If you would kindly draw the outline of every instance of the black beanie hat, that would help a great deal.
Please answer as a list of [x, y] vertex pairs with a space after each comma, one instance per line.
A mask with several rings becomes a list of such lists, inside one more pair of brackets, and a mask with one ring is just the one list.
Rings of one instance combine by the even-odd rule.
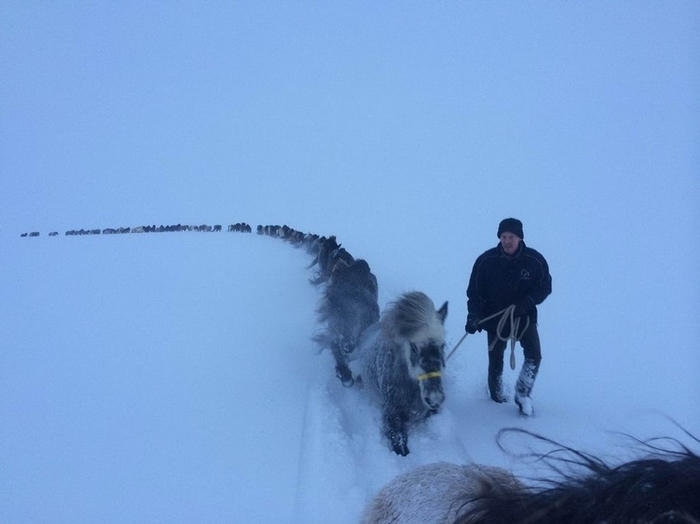
[[524, 238], [522, 223], [520, 220], [513, 218], [506, 218], [500, 222], [498, 229], [497, 236], [500, 239], [501, 234], [505, 232], [510, 232], [522, 239]]

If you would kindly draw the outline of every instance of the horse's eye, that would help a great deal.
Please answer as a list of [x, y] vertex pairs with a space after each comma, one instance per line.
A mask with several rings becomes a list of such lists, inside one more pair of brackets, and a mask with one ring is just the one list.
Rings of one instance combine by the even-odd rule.
[[419, 353], [419, 351], [418, 346], [412, 343], [411, 342], [410, 347], [412, 352], [416, 355], [420, 354]]

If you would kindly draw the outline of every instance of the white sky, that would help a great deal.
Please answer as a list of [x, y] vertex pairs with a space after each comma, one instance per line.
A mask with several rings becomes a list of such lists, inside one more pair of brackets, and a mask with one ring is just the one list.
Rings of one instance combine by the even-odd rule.
[[503, 216], [518, 215], [528, 224], [547, 224], [553, 236], [571, 235], [612, 249], [633, 230], [670, 233], [674, 245], [687, 235], [683, 225], [697, 219], [699, 106], [700, 8], [696, 2], [540, 2], [536, 6], [511, 2], [444, 2], [437, 6], [419, 2], [249, 2], [165, 3], [4, 2], [0, 19], [2, 76], [0, 226], [7, 230], [80, 227], [84, 224], [221, 221], [223, 216], [258, 222], [294, 221], [310, 230], [321, 221], [348, 227], [372, 227], [386, 201], [407, 203], [401, 216], [381, 217], [386, 226], [433, 227], [447, 223], [480, 233]]

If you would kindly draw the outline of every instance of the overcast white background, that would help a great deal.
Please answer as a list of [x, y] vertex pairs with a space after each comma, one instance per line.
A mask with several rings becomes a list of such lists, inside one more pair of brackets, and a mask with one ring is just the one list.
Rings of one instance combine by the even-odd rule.
[[[270, 406], [290, 401], [285, 421], [300, 433], [296, 442], [237, 437], [231, 449], [245, 449], [253, 465], [258, 442], [305, 457], [284, 467], [290, 474], [269, 484], [269, 470], [251, 465], [265, 487], [288, 502], [282, 521], [312, 522], [304, 503], [322, 491], [340, 522], [353, 522], [367, 498], [395, 473], [431, 460], [503, 462], [491, 441], [500, 426], [521, 423], [512, 410], [484, 400], [485, 339], [469, 337], [454, 363], [446, 411], [418, 440], [421, 447], [406, 461], [385, 455], [370, 412], [340, 428], [322, 426], [362, 402], [336, 386], [331, 364], [312, 350], [316, 293], [306, 282], [308, 256], [254, 235], [64, 238], [65, 230], [158, 224], [277, 223], [338, 238], [353, 255], [367, 259], [379, 280], [381, 306], [406, 289], [425, 290], [438, 305], [449, 299], [448, 336], [455, 343], [463, 332], [466, 284], [473, 259], [496, 242], [497, 221], [509, 215], [523, 220], [526, 242], [542, 252], [551, 264], [554, 292], [541, 308], [542, 370], [535, 392], [536, 418], [529, 427], [571, 443], [607, 449], [608, 429], [655, 435], [674, 431], [659, 413], [667, 414], [698, 435], [700, 292], [697, 241], [700, 152], [700, 8], [696, 2], [386, 3], [357, 2], [171, 3], [5, 2], [0, 9], [0, 256], [2, 267], [2, 456], [0, 501], [20, 523], [28, 507], [56, 516], [54, 504], [34, 504], [63, 484], [81, 509], [80, 493], [110, 481], [100, 473], [128, 479], [143, 499], [110, 497], [90, 505], [107, 520], [120, 521], [123, 500], [137, 515], [183, 516], [164, 512], [174, 493], [188, 493], [189, 465], [166, 467], [177, 453], [170, 444], [148, 472], [174, 480], [162, 490], [138, 478], [130, 464], [153, 449], [120, 433], [132, 425], [152, 434], [153, 447], [184, 431], [177, 423], [161, 425], [149, 415], [161, 405], [166, 420], [181, 421], [167, 388], [183, 389], [161, 376], [165, 389], [143, 390], [143, 382], [164, 368], [190, 369], [193, 362], [217, 362], [211, 348], [239, 348], [219, 368], [221, 385], [205, 371], [189, 382], [193, 410], [238, 404], [250, 385], [236, 389], [237, 356], [242, 351], [251, 367], [261, 351], [271, 356], [294, 351], [303, 372], [289, 384], [282, 364], [279, 378], [255, 383], [278, 400], [246, 405], [245, 416], [255, 427], [271, 425]], [[213, 481], [210, 468], [223, 461], [215, 454], [202, 459], [200, 482], [217, 489], [195, 489], [191, 506], [217, 521], [209, 496], [224, 504], [223, 514], [248, 507], [228, 497], [244, 488], [260, 494], [250, 472]], [[51, 413], [71, 426], [66, 441], [97, 442], [87, 457], [99, 463], [116, 441], [127, 458], [93, 470], [86, 459], [89, 482], [56, 465], [34, 476], [32, 468], [54, 463], [67, 444], [51, 430]], [[134, 420], [97, 409], [92, 419], [75, 399], [84, 395], [141, 415]], [[334, 483], [308, 472], [324, 463], [355, 472]], [[240, 428], [240, 418], [222, 408], [210, 427]], [[280, 324], [291, 323], [274, 342], [256, 339]], [[144, 354], [150, 355], [137, 378], [126, 371]], [[307, 419], [315, 411], [327, 414], [320, 428]], [[361, 426], [360, 451], [346, 439]], [[87, 418], [100, 424], [98, 430], [71, 423]], [[100, 360], [106, 345], [121, 361]], [[241, 325], [228, 323], [245, 312], [253, 317]], [[349, 493], [340, 503], [323, 490]], [[47, 398], [60, 399], [61, 409], [41, 403]], [[19, 238], [27, 231], [41, 231], [39, 239]], [[90, 514], [77, 508], [65, 522]], [[111, 395], [124, 387], [127, 404]], [[215, 449], [224, 451], [230, 440], [222, 437]], [[69, 380], [72, 372], [94, 380]], [[315, 429], [331, 435], [332, 447]], [[21, 486], [11, 498], [6, 486]], [[37, 454], [33, 438], [47, 450]]]

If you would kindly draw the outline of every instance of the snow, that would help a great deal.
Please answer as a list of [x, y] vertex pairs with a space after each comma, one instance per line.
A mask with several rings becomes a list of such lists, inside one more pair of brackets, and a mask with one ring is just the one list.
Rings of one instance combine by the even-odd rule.
[[[7, 0], [0, 16], [0, 495], [1, 523], [206, 522], [357, 523], [364, 504], [395, 475], [437, 461], [504, 466], [520, 476], [537, 476], [542, 468], [499, 450], [494, 437], [504, 427], [520, 427], [616, 461], [634, 454], [620, 432], [640, 437], [672, 436], [697, 449], [678, 426], [700, 436], [700, 353], [695, 335], [700, 331], [700, 248], [695, 230], [700, 221], [700, 96], [700, 4], [692, 0], [517, 4], [510, 2], [328, 2], [246, 2], [85, 4]], [[533, 394], [535, 417], [523, 420], [512, 402], [498, 406], [486, 397], [486, 335], [469, 335], [446, 366], [444, 410], [426, 423], [410, 429], [408, 457], [394, 456], [379, 433], [379, 412], [358, 390], [344, 388], [333, 375], [332, 357], [312, 346], [319, 293], [310, 283], [309, 255], [277, 239], [242, 233], [154, 233], [65, 237], [65, 230], [183, 224], [285, 224], [305, 232], [336, 236], [350, 254], [367, 260], [378, 279], [381, 308], [405, 291], [422, 290], [438, 305], [449, 301], [446, 329], [449, 349], [464, 335], [467, 281], [475, 257], [496, 244], [497, 222], [511, 216], [523, 220], [526, 243], [548, 258], [554, 293], [539, 307], [543, 362]], [[504, 382], [512, 399], [515, 372], [506, 368]], [[507, 442], [513, 454], [528, 449], [517, 437]]]
[[[309, 254], [280, 240], [255, 234], [175, 232], [83, 237], [6, 238], [3, 243], [13, 257], [2, 257], [2, 296], [3, 320], [0, 392], [0, 449], [4, 450], [0, 480], [0, 506], [6, 522], [357, 522], [363, 507], [382, 485], [399, 473], [431, 462], [480, 463], [509, 467], [522, 474], [535, 474], [531, 468], [498, 450], [494, 438], [502, 427], [522, 427], [613, 458], [624, 441], [610, 432], [620, 431], [639, 436], [682, 436], [667, 416], [699, 434], [696, 381], [668, 380], [658, 362], [636, 347], [636, 363], [616, 374], [604, 369], [588, 376], [575, 372], [576, 355], [559, 348], [568, 337], [566, 326], [555, 326], [548, 302], [541, 306], [544, 358], [534, 396], [537, 413], [533, 419], [519, 418], [515, 404], [497, 405], [488, 399], [485, 386], [486, 344], [483, 334], [468, 336], [448, 364], [445, 380], [447, 399], [441, 413], [409, 432], [410, 455], [404, 458], [394, 455], [380, 434], [379, 412], [359, 389], [343, 387], [335, 377], [331, 355], [317, 352], [310, 340], [317, 326], [314, 312], [320, 293], [310, 282]], [[464, 302], [452, 301], [447, 323], [450, 348], [462, 336]], [[449, 297], [435, 295], [441, 276], [405, 284], [426, 291], [437, 303]], [[690, 346], [676, 355], [682, 363], [697, 365], [697, 352]], [[384, 275], [378, 273], [381, 306], [394, 297], [382, 284]], [[605, 360], [605, 348], [591, 347], [586, 358]], [[405, 272], [418, 261], [394, 261]], [[382, 259], [357, 247], [354, 256]], [[506, 371], [506, 382], [512, 390], [516, 372]]]

